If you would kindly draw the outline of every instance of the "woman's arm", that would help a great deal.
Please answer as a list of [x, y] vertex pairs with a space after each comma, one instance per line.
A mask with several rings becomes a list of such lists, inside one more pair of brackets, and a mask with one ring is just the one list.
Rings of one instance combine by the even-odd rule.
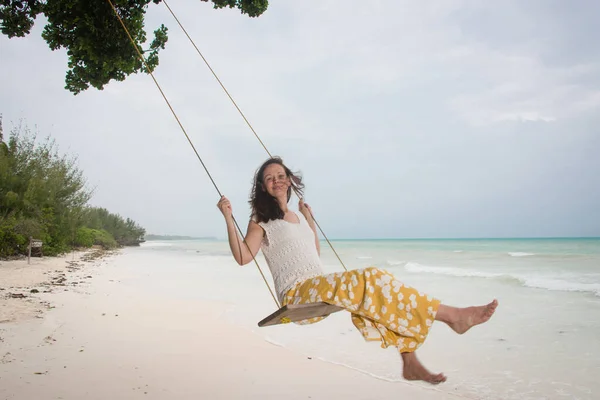
[[253, 260], [260, 248], [264, 233], [263, 229], [255, 222], [251, 220], [249, 222], [245, 238], [246, 244], [240, 236], [236, 228], [233, 218], [231, 206], [229, 200], [223, 196], [217, 205], [223, 214], [224, 215], [227, 227], [228, 239], [231, 251], [234, 258], [239, 265], [244, 265]]
[[315, 222], [312, 216], [312, 210], [309, 205], [303, 202], [303, 200], [300, 200], [299, 204], [299, 208], [301, 212], [305, 217], [309, 225], [313, 231], [315, 236], [315, 244], [317, 252], [320, 256], [320, 243], [317, 232]]

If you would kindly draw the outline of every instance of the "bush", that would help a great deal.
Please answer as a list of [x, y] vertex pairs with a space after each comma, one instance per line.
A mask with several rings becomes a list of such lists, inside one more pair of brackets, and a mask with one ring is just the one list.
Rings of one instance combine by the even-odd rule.
[[0, 219], [0, 257], [8, 257], [20, 254], [24, 254], [26, 251], [28, 241], [26, 237], [16, 232], [15, 229], [17, 222], [15, 218], [8, 218], [6, 219]]
[[83, 227], [78, 229], [75, 241], [75, 245], [79, 247], [92, 247], [93, 245], [97, 245], [101, 246], [105, 249], [110, 249], [118, 247], [117, 243], [110, 233], [105, 230], [101, 229], [94, 229]]
[[14, 226], [15, 233], [19, 234], [26, 238], [32, 237], [38, 239], [44, 237], [44, 229], [40, 223], [40, 222], [31, 218], [23, 218], [18, 220]]
[[86, 227], [82, 227], [77, 230], [75, 241], [75, 246], [82, 247], [90, 247], [94, 244], [95, 234], [95, 230]]
[[105, 230], [93, 230], [94, 234], [94, 245], [99, 245], [106, 249], [112, 249], [118, 247], [118, 245], [114, 238]]

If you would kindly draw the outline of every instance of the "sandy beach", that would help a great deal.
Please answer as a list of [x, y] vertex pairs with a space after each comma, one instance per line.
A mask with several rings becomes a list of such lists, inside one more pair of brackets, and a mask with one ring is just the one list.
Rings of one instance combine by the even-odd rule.
[[38, 294], [66, 291], [86, 282], [84, 281], [93, 277], [88, 274], [82, 274], [81, 268], [86, 264], [108, 253], [100, 250], [91, 250], [89, 251], [77, 251], [57, 257], [32, 257], [28, 263], [27, 258], [9, 261], [0, 261], [0, 295], [2, 295], [2, 303], [0, 303], [0, 323], [24, 321], [33, 317], [43, 318], [43, 312], [52, 306]]
[[216, 302], [164, 298], [146, 289], [122, 283], [139, 279], [131, 269], [120, 268], [117, 262], [121, 256], [115, 253], [94, 259], [89, 253], [75, 253], [64, 257], [37, 259], [28, 266], [26, 260], [0, 262], [1, 297], [0, 350], [0, 399], [185, 399], [328, 399], [335, 398], [358, 399], [385, 399], [400, 396], [416, 399], [465, 398], [447, 394], [434, 387], [418, 383], [384, 381], [351, 369], [324, 362], [270, 343], [249, 331], [244, 331], [219, 318], [227, 305]]

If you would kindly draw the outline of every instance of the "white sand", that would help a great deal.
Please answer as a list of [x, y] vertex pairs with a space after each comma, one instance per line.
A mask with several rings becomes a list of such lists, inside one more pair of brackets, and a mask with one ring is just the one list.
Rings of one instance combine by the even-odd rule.
[[0, 260], [0, 311], [0, 323], [26, 320], [35, 317], [39, 317], [51, 305], [40, 299], [39, 293], [68, 290], [67, 286], [76, 286], [84, 279], [91, 279], [87, 276], [77, 272], [81, 266], [87, 262], [83, 260], [95, 254], [97, 250], [78, 251], [57, 257], [31, 257], [29, 264], [27, 258], [16, 260], [6, 261]]
[[[66, 275], [68, 281], [84, 282], [74, 286], [66, 285], [69, 290], [35, 294], [38, 302], [48, 302], [56, 306], [42, 314], [40, 318], [27, 318], [15, 304], [23, 299], [0, 300], [5, 313], [13, 322], [0, 323], [0, 399], [260, 399], [385, 399], [394, 398], [427, 399], [458, 398], [441, 392], [429, 385], [409, 382], [393, 383], [379, 380], [353, 370], [312, 359], [266, 342], [252, 333], [238, 329], [220, 320], [218, 315], [223, 305], [189, 300], [171, 300], [160, 298], [124, 282], [136, 282], [134, 278], [113, 267], [110, 259], [97, 263], [85, 263], [82, 268]], [[1, 264], [0, 286], [35, 286], [47, 279], [47, 272], [60, 270], [69, 258], [49, 259], [30, 267]], [[80, 280], [89, 274], [93, 274], [93, 279]], [[14, 288], [0, 292], [2, 297]]]

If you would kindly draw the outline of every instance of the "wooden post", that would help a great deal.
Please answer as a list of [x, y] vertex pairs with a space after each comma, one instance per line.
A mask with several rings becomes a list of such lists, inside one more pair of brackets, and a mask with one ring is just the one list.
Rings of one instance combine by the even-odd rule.
[[32, 240], [33, 240], [31, 236], [29, 237], [30, 241], [29, 239], [28, 252], [28, 264], [30, 264], [31, 251], [32, 245]]

